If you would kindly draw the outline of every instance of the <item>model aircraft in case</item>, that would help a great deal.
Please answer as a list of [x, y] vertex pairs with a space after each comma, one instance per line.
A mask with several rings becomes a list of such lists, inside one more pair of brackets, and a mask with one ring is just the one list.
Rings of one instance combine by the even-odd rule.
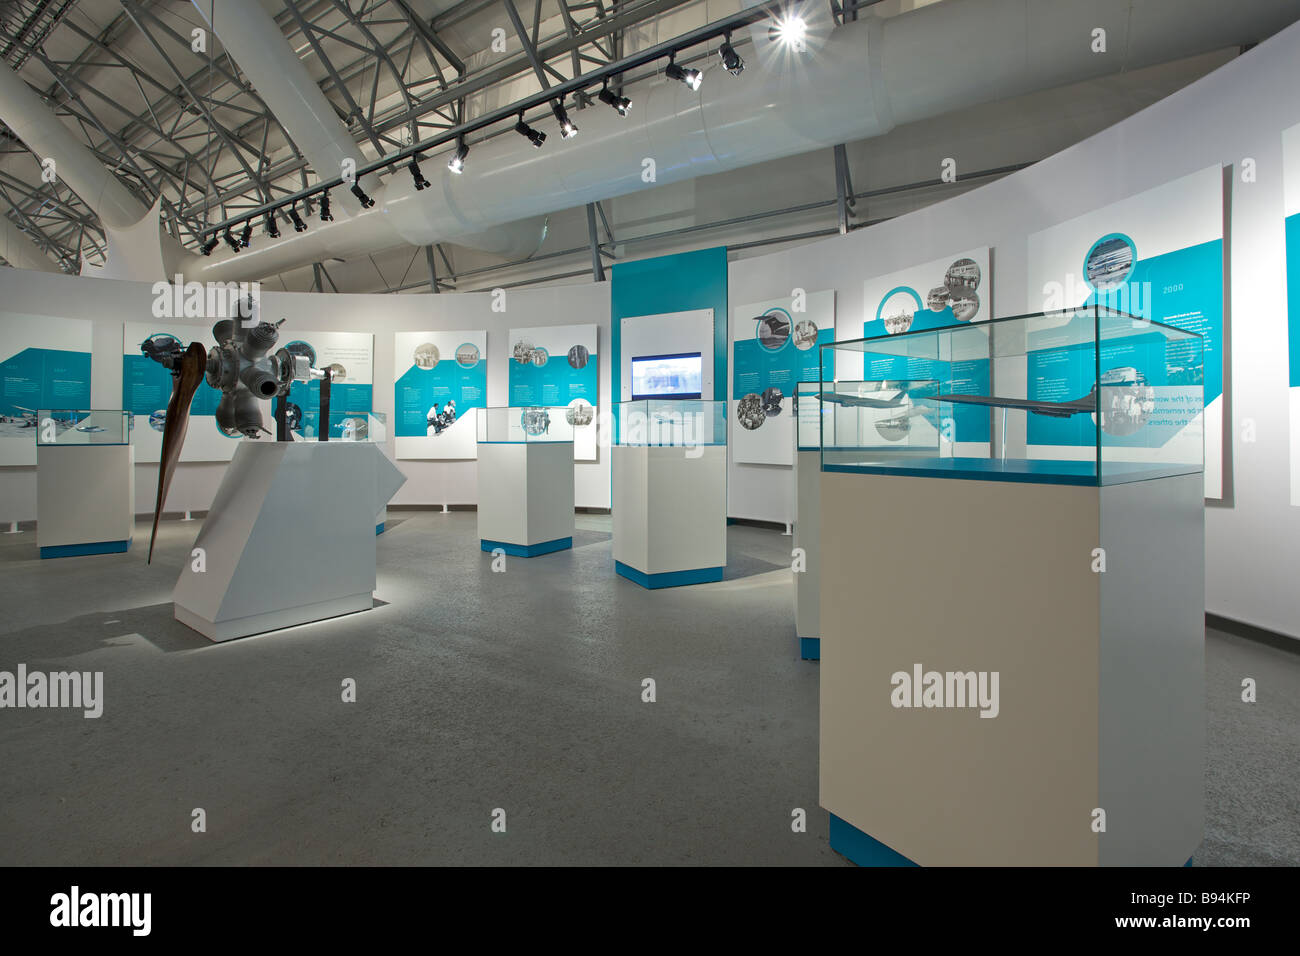
[[1049, 417], [1067, 418], [1080, 414], [1091, 414], [1097, 412], [1097, 386], [1094, 385], [1087, 396], [1069, 401], [1059, 402], [973, 395], [951, 394], [940, 394], [934, 397], [936, 401], [1018, 410]]

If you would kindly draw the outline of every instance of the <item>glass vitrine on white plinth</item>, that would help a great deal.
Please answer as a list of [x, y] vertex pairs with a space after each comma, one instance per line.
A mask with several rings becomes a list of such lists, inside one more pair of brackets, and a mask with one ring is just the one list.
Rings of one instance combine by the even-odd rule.
[[795, 427], [794, 438], [796, 444], [794, 477], [795, 495], [794, 546], [799, 557], [794, 566], [794, 596], [796, 631], [801, 659], [820, 660], [820, 525], [821, 425], [822, 407], [818, 397], [820, 382], [796, 383], [794, 394]]
[[[341, 426], [339, 441], [352, 442], [369, 442], [382, 449], [388, 438], [387, 413], [373, 411], [363, 415], [357, 415], [344, 420]], [[381, 534], [386, 530], [387, 516], [387, 501], [375, 517], [375, 535]]]
[[571, 548], [575, 524], [574, 445], [571, 428], [564, 428], [566, 408], [530, 407], [492, 407], [476, 409], [478, 419], [477, 474], [478, 500], [478, 529], [481, 550], [490, 553], [500, 551], [512, 556], [533, 557]]
[[725, 402], [682, 399], [628, 401], [615, 405], [612, 463], [613, 494], [612, 503], [613, 547], [616, 573], [642, 586], [652, 589], [722, 580], [727, 558], [726, 435]]
[[124, 552], [130, 548], [134, 527], [134, 449], [131, 443], [132, 416], [124, 410], [88, 410], [47, 409], [36, 412], [37, 474], [37, 541], [41, 559]]
[[1200, 336], [1098, 307], [1090, 307], [826, 345], [823, 366], [840, 376], [822, 381], [821, 547], [820, 804], [830, 812], [830, 845], [859, 864], [1182, 866], [1202, 841], [1204, 769], [1203, 366]]

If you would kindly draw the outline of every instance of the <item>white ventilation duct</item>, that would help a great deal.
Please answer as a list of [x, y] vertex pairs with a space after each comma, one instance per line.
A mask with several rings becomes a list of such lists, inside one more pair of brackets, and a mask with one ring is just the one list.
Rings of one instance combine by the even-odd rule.
[[[713, 63], [698, 93], [677, 82], [660, 82], [640, 91], [627, 118], [599, 106], [574, 114], [581, 134], [567, 141], [548, 123], [546, 146], [538, 151], [513, 134], [495, 137], [474, 147], [462, 175], [446, 170], [447, 153], [429, 157], [422, 167], [435, 188], [416, 192], [407, 176], [393, 177], [375, 197], [379, 204], [345, 223], [313, 224], [307, 232], [258, 243], [241, 254], [194, 260], [187, 277], [217, 281], [260, 278], [331, 257], [346, 258], [394, 245], [394, 238], [420, 246], [534, 215], [548, 213], [649, 188], [642, 177], [644, 160], [653, 159], [658, 186], [880, 135], [896, 126], [966, 107], [1244, 43], [1272, 34], [1295, 19], [1295, 7], [1268, 0], [1093, 0], [950, 0], [886, 20], [869, 17], [838, 27], [800, 56], [770, 40], [764, 27], [751, 31], [758, 47], [746, 50], [747, 69], [734, 79]], [[1106, 29], [1105, 52], [1094, 52], [1096, 28]]]
[[13, 267], [53, 273], [58, 273], [62, 271], [31, 238], [6, 216], [0, 213], [0, 257]]

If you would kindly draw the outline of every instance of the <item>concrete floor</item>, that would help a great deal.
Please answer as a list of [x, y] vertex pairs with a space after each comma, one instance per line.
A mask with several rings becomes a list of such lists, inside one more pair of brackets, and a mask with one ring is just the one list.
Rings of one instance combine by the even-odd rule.
[[[97, 721], [66, 710], [4, 710], [0, 722], [0, 864], [845, 864], [827, 845], [827, 815], [817, 807], [817, 665], [796, 659], [787, 536], [743, 525], [730, 527], [728, 579], [718, 584], [649, 592], [613, 575], [608, 518], [579, 516], [573, 551], [509, 561], [506, 574], [490, 572], [491, 557], [478, 551], [474, 513], [399, 512], [379, 540], [379, 605], [370, 612], [216, 646], [171, 619], [170, 591], [200, 523], [164, 522], [153, 567], [144, 564], [148, 528], [137, 526], [136, 546], [126, 555], [38, 561], [34, 534], [0, 537], [6, 596], [0, 627], [0, 670], [101, 670], [105, 676], [105, 712]], [[1209, 738], [1206, 840], [1196, 859], [1202, 864], [1300, 864], [1297, 742], [1300, 738], [1300, 657], [1210, 631], [1208, 661]], [[1239, 703], [1243, 676], [1258, 680], [1259, 704]], [[793, 809], [807, 810], [808, 833], [791, 832]], [[357, 680], [357, 703], [340, 701], [341, 681]], [[657, 681], [657, 703], [640, 700], [645, 677]], [[207, 833], [191, 832], [193, 809], [206, 810]], [[489, 828], [495, 807], [506, 809], [506, 834]]]

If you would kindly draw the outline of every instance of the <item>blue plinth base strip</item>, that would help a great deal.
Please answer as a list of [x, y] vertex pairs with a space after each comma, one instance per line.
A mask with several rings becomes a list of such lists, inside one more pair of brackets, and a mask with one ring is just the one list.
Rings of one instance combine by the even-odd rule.
[[859, 866], [908, 867], [918, 865], [896, 851], [868, 835], [834, 814], [830, 814], [830, 842], [831, 848]]
[[615, 565], [616, 573], [647, 589], [655, 589], [721, 581], [723, 576], [724, 567], [707, 568], [657, 573], [645, 573], [616, 560]]
[[131, 540], [127, 540], [40, 547], [39, 552], [40, 558], [56, 558], [126, 552], [129, 548]]
[[508, 555], [520, 557], [531, 557], [572, 548], [572, 536], [530, 545], [524, 545], [481, 539], [480, 544], [482, 551], [490, 553], [498, 549], [502, 550]]
[[376, 535], [379, 535], [385, 532], [386, 526], [386, 522], [380, 522], [376, 524], [375, 531]]
[[808, 660], [820, 660], [820, 638], [813, 638], [799, 637], [801, 659]]

